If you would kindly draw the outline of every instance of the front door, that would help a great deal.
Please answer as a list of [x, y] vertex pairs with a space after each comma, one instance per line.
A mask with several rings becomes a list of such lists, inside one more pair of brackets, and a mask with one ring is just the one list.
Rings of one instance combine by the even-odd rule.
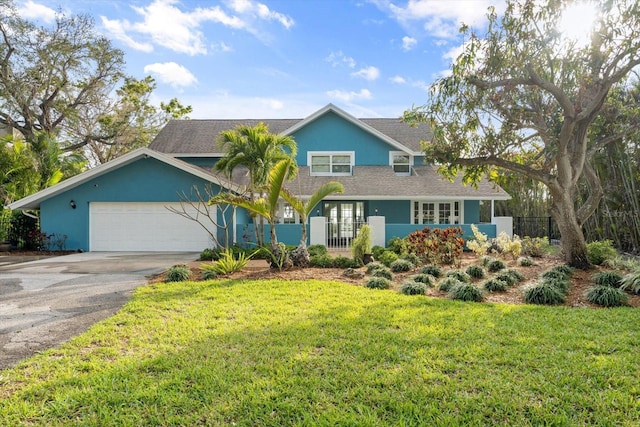
[[346, 202], [328, 201], [324, 203], [323, 210], [324, 214], [327, 219], [327, 247], [338, 248], [349, 248], [352, 239], [356, 236], [359, 229], [364, 222], [364, 202]]

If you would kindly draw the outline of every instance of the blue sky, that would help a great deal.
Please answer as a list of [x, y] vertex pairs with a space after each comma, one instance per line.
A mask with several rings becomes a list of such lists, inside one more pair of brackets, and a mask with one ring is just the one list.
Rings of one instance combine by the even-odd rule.
[[157, 80], [156, 101], [176, 98], [194, 108], [190, 118], [303, 118], [331, 102], [357, 117], [397, 117], [413, 105], [421, 105], [427, 100], [427, 87], [447, 70], [461, 43], [458, 31], [461, 21], [483, 30], [487, 7], [493, 4], [500, 11], [504, 6], [503, 1], [467, 0], [131, 0], [15, 0], [22, 17], [46, 24], [58, 9], [68, 13], [85, 13], [93, 16], [98, 30], [112, 40], [114, 46], [125, 51], [127, 74], [140, 78], [150, 74]]

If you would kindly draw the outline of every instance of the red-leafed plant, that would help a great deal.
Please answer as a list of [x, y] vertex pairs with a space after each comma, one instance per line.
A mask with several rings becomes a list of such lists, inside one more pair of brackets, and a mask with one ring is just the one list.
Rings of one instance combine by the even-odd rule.
[[454, 264], [458, 264], [464, 247], [463, 233], [461, 227], [453, 227], [442, 229], [425, 227], [424, 229], [415, 231], [409, 234], [406, 239], [408, 243], [408, 252], [416, 255], [425, 263], [436, 263], [449, 265]]

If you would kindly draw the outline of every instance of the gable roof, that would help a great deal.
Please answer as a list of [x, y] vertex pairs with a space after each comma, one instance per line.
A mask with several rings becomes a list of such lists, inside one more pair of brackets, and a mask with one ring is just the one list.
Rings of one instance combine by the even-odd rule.
[[324, 115], [331, 112], [350, 122], [387, 143], [396, 149], [415, 155], [421, 154], [420, 142], [431, 138], [430, 128], [425, 122], [413, 127], [397, 118], [370, 118], [358, 119], [332, 104], [328, 105], [303, 119], [242, 119], [170, 120], [148, 147], [160, 152], [180, 157], [195, 157], [209, 155], [221, 155], [216, 144], [216, 140], [220, 132], [232, 129], [239, 125], [254, 126], [261, 122], [269, 126], [269, 130], [274, 133], [289, 135]]
[[226, 180], [220, 176], [176, 158], [147, 148], [141, 148], [130, 152], [107, 163], [102, 164], [80, 174], [65, 180], [51, 187], [42, 190], [8, 205], [7, 208], [12, 210], [29, 209], [38, 209], [42, 201], [58, 195], [68, 190], [76, 187], [92, 179], [134, 162], [142, 158], [153, 158], [159, 161], [179, 169], [190, 174], [230, 190], [237, 190], [236, 185]]

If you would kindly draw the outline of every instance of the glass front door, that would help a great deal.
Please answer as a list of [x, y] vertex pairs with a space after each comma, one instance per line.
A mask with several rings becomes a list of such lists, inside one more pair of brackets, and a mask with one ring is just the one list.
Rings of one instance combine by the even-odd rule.
[[349, 247], [351, 240], [356, 236], [359, 229], [364, 222], [364, 202], [344, 202], [326, 201], [323, 207], [324, 214], [327, 219], [327, 247], [341, 247], [345, 248]]

